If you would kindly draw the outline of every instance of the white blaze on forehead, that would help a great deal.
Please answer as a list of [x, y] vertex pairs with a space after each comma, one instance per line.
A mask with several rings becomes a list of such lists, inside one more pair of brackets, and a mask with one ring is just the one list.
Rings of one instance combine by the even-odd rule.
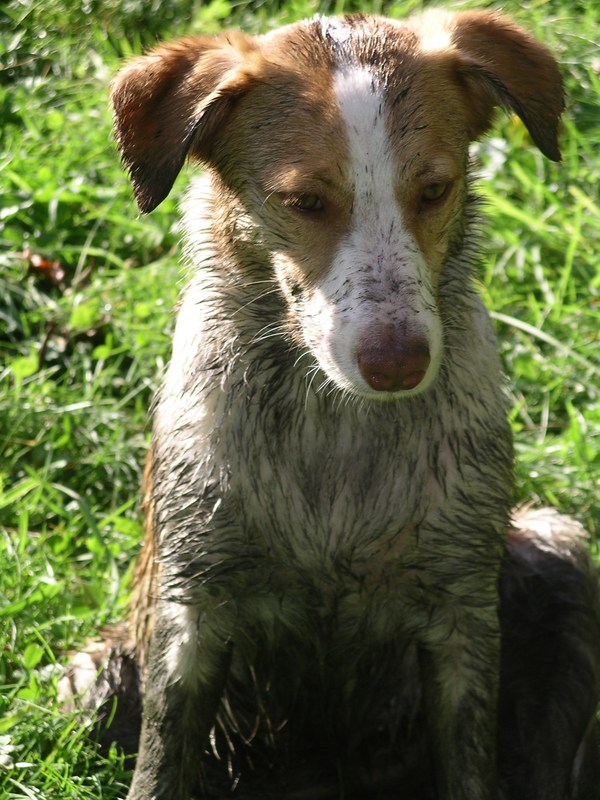
[[[369, 280], [383, 288], [391, 282], [396, 284], [398, 278], [411, 284], [413, 288], [430, 283], [427, 266], [415, 240], [405, 221], [403, 210], [396, 193], [400, 164], [389, 134], [390, 122], [387, 115], [385, 91], [378, 76], [366, 66], [354, 65], [341, 70], [334, 78], [334, 89], [340, 112], [345, 127], [349, 149], [348, 177], [353, 189], [353, 215], [350, 235], [342, 246], [354, 252], [346, 254], [349, 260], [356, 259], [356, 266], [369, 267], [370, 279], [359, 273], [358, 280]], [[407, 298], [389, 297], [395, 306]], [[408, 328], [413, 327], [408, 319]]]
[[[372, 394], [361, 375], [357, 361], [357, 353], [363, 343], [377, 337], [382, 329], [395, 331], [397, 336], [419, 336], [428, 343], [434, 365], [439, 359], [441, 332], [431, 287], [430, 271], [413, 235], [405, 223], [404, 214], [395, 190], [400, 164], [389, 135], [385, 90], [378, 75], [366, 66], [350, 62], [341, 64], [333, 79], [333, 89], [346, 136], [348, 151], [346, 178], [352, 189], [352, 213], [350, 229], [341, 241], [330, 267], [306, 304], [303, 324], [304, 336], [326, 374], [340, 386], [355, 392]], [[436, 370], [429, 369], [430, 377], [409, 393], [417, 393], [429, 384]]]
[[334, 80], [334, 91], [346, 130], [350, 149], [350, 175], [354, 190], [354, 204], [355, 216], [365, 211], [372, 217], [376, 206], [384, 207], [390, 202], [395, 203], [393, 188], [393, 162], [389, 139], [386, 130], [384, 111], [384, 93], [375, 75], [367, 67], [351, 66], [338, 72]]
[[351, 37], [351, 29], [342, 19], [336, 18], [321, 17], [320, 20], [321, 30], [324, 36], [330, 39], [336, 44], [343, 44]]

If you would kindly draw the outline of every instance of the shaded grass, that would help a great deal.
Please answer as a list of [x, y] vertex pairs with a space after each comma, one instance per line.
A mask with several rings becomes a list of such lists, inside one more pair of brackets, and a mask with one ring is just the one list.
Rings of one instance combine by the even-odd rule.
[[[422, 3], [316, 3], [308, 1], [254, 3], [110, 0], [77, 5], [11, 1], [0, 12], [0, 376], [0, 796], [10, 798], [116, 798], [123, 795], [128, 776], [117, 752], [101, 759], [85, 736], [86, 721], [56, 709], [55, 678], [67, 651], [108, 622], [122, 616], [133, 557], [140, 535], [137, 494], [147, 438], [147, 409], [166, 359], [178, 282], [176, 200], [170, 197], [150, 218], [138, 217], [111, 141], [106, 85], [120, 58], [182, 30], [215, 31], [225, 23], [260, 30], [316, 12], [359, 8], [401, 15], [422, 7]], [[592, 63], [598, 47], [597, 15], [590, 3], [550, 2], [511, 3], [503, 6], [559, 53], [565, 68], [570, 103], [563, 134], [564, 163], [552, 165], [534, 150], [520, 122], [505, 118], [479, 149], [488, 217], [481, 285], [487, 303], [494, 311], [513, 404], [511, 417], [518, 453], [516, 501], [546, 502], [577, 514], [595, 538], [600, 531], [597, 495], [600, 473], [598, 440], [600, 430], [598, 332], [600, 215], [598, 189], [600, 127], [597, 114], [600, 85]], [[183, 175], [173, 196], [186, 184]]]

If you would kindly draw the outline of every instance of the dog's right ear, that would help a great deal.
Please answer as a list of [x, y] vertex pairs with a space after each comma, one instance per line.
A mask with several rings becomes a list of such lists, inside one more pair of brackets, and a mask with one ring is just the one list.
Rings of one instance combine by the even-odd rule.
[[137, 58], [119, 72], [112, 84], [112, 99], [116, 137], [123, 162], [130, 174], [138, 206], [142, 212], [153, 211], [168, 194], [187, 156], [192, 154], [205, 161], [209, 160], [215, 134], [238, 98], [246, 92], [253, 81], [252, 63], [258, 51], [252, 37], [236, 33], [213, 38], [203, 37], [187, 37], [159, 47], [145, 56]]

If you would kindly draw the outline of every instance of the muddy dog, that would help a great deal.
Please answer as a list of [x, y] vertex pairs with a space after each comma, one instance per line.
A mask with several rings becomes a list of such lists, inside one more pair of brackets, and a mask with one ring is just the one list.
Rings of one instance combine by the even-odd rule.
[[[166, 197], [187, 156], [206, 165], [206, 175], [191, 189], [184, 212], [191, 280], [179, 307], [172, 360], [156, 405], [146, 504], [148, 532], [138, 571], [128, 643], [99, 646], [110, 660], [94, 694], [120, 693], [131, 728], [139, 691], [144, 695], [139, 754], [128, 800], [187, 800], [190, 796], [260, 798], [388, 798], [455, 800], [598, 798], [594, 718], [597, 694], [599, 631], [596, 582], [577, 525], [548, 510], [511, 523], [512, 449], [495, 340], [487, 313], [472, 285], [477, 241], [477, 206], [468, 175], [468, 145], [488, 129], [497, 105], [516, 112], [545, 156], [558, 160], [557, 129], [564, 102], [559, 70], [546, 48], [506, 18], [490, 12], [435, 12], [402, 22], [375, 17], [315, 18], [255, 38], [239, 33], [177, 40], [129, 63], [114, 80], [113, 99], [118, 143], [141, 210], [148, 213]], [[70, 679], [75, 689], [84, 687], [84, 654]]]

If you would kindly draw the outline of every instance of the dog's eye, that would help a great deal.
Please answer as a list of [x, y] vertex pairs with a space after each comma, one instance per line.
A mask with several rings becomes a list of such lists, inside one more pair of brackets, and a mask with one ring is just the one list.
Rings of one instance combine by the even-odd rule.
[[316, 194], [308, 194], [288, 195], [283, 197], [284, 206], [285, 205], [296, 210], [304, 212], [314, 212], [322, 210], [324, 206], [321, 198]]
[[425, 187], [422, 192], [422, 200], [426, 203], [434, 203], [442, 200], [449, 190], [450, 184], [449, 182], [442, 182], [438, 183], [433, 183], [426, 186]]

